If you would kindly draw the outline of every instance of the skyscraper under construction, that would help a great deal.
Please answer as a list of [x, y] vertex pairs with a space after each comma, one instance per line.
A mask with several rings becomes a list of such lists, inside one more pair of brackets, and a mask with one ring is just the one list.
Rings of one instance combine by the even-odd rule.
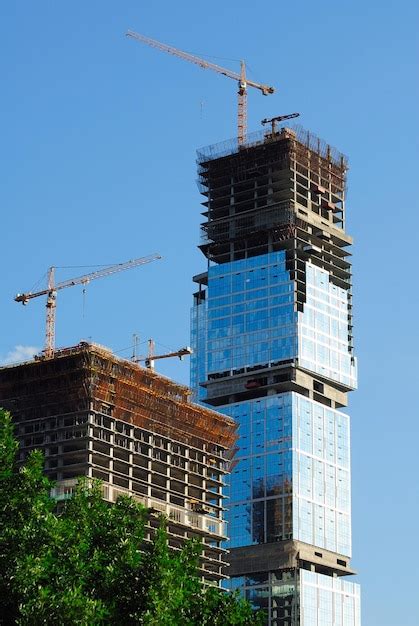
[[197, 285], [192, 312], [192, 342], [193, 350], [191, 381], [196, 400], [234, 418], [239, 428], [238, 449], [229, 487], [228, 524], [231, 588], [240, 588], [255, 606], [266, 609], [270, 626], [360, 626], [360, 588], [345, 577], [354, 573], [351, 566], [350, 437], [349, 417], [345, 411], [347, 393], [356, 387], [356, 360], [353, 352], [350, 247], [352, 240], [345, 230], [346, 157], [301, 127], [275, 129], [251, 134], [242, 146], [234, 140], [198, 151], [200, 191], [205, 196], [200, 248], [208, 261], [207, 270], [193, 278]]

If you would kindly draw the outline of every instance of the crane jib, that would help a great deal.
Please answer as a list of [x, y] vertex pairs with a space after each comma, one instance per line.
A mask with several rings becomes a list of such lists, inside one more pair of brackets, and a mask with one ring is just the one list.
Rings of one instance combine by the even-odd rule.
[[150, 46], [188, 61], [197, 65], [204, 69], [210, 69], [229, 78], [231, 78], [239, 82], [238, 101], [238, 143], [241, 144], [245, 143], [247, 134], [247, 87], [252, 87], [261, 91], [264, 96], [269, 95], [274, 93], [275, 89], [271, 86], [263, 85], [253, 81], [247, 80], [245, 63], [241, 60], [241, 70], [240, 74], [227, 69], [169, 45], [150, 38], [129, 29], [126, 35]]
[[30, 292], [16, 295], [14, 300], [25, 305], [29, 300], [40, 296], [47, 295], [46, 310], [47, 308], [46, 323], [46, 336], [44, 352], [45, 357], [49, 358], [54, 355], [55, 345], [55, 319], [56, 299], [57, 291], [69, 287], [75, 286], [81, 284], [85, 285], [91, 281], [100, 278], [161, 259], [161, 255], [154, 253], [154, 254], [107, 267], [101, 270], [74, 278], [55, 284], [54, 277], [54, 268], [49, 268], [48, 285], [47, 289], [32, 293]]

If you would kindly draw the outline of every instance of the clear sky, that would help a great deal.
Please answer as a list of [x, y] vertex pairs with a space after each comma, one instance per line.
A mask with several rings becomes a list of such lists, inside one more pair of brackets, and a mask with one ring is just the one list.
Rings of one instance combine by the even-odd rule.
[[[129, 357], [134, 331], [144, 340], [154, 337], [161, 352], [189, 343], [189, 311], [192, 288], [191, 276], [205, 269], [204, 259], [197, 249], [201, 200], [196, 186], [195, 149], [228, 138], [235, 134], [236, 83], [125, 38], [128, 27], [197, 54], [213, 55], [215, 62], [238, 70], [240, 57], [247, 60], [251, 79], [277, 86], [276, 94], [265, 99], [259, 92], [249, 93], [249, 130], [258, 130], [261, 118], [299, 111], [301, 124], [350, 156], [348, 228], [353, 237], [355, 332], [361, 386], [351, 400], [353, 464], [353, 562], [363, 587], [363, 626], [419, 626], [418, 475], [419, 409], [414, 397], [418, 386], [418, 283], [419, 213], [417, 185], [418, 151], [418, 4], [412, 0], [257, 2], [238, 0], [203, 2], [76, 0], [70, 2], [17, 0], [0, 3], [1, 137], [0, 145], [1, 279], [0, 302], [2, 318], [0, 357], [3, 361], [42, 347], [44, 334], [44, 302], [37, 298], [24, 307], [13, 302], [15, 292], [29, 290], [43, 278], [48, 266], [87, 266], [119, 262], [158, 251], [164, 260], [89, 284], [85, 296], [79, 287], [59, 292], [56, 344], [66, 347], [88, 337]], [[159, 371], [187, 383], [188, 362], [165, 361]], [[94, 268], [57, 269], [59, 281]]]

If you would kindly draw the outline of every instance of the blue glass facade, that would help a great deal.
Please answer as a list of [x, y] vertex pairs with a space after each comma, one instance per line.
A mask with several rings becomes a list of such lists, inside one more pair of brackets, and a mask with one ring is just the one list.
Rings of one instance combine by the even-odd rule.
[[223, 407], [222, 411], [235, 419], [239, 424], [240, 447], [236, 458], [239, 462], [232, 471], [229, 494], [230, 501], [226, 517], [229, 523], [230, 547], [238, 547], [258, 543], [272, 542], [291, 538], [350, 557], [351, 553], [349, 439], [349, 417], [343, 413], [326, 408], [320, 404], [292, 392], [275, 397], [234, 404]]
[[299, 313], [298, 325], [299, 361], [300, 366], [334, 381], [344, 384], [351, 388], [356, 388], [356, 361], [351, 352], [348, 338], [350, 334], [349, 323], [349, 309], [350, 303], [348, 290], [337, 286], [330, 279], [329, 272], [308, 262], [305, 267], [307, 291], [304, 312]]
[[297, 330], [297, 315], [294, 311], [294, 285], [285, 266], [285, 253], [281, 251], [256, 257], [215, 266], [209, 268], [207, 298], [201, 305], [192, 308], [192, 329], [191, 340], [194, 350], [191, 363], [191, 387], [196, 393], [198, 399], [205, 400], [205, 393], [197, 386], [214, 372], [234, 371], [243, 368], [296, 357], [298, 337]]
[[352, 626], [361, 624], [360, 595], [360, 588], [358, 584], [301, 569], [300, 574], [300, 626]]
[[286, 268], [286, 251], [272, 253], [210, 267], [208, 273], [207, 299], [192, 309], [192, 343], [195, 348], [191, 366], [191, 386], [202, 400], [206, 395], [196, 388], [209, 374], [236, 370], [257, 365], [271, 365], [276, 362], [296, 358], [301, 367], [352, 388], [356, 387], [356, 361], [351, 352], [349, 338], [349, 292], [333, 284], [327, 271], [307, 262], [305, 266], [307, 294], [303, 312], [295, 312], [295, 284]]
[[321, 404], [295, 394], [293, 404], [293, 434], [292, 439], [295, 450], [293, 457], [293, 534], [294, 538], [309, 544], [350, 557], [351, 551], [350, 457], [349, 418], [346, 414], [326, 407]]
[[227, 515], [229, 525], [230, 547], [237, 547], [259, 543], [271, 542], [292, 537], [292, 505], [293, 459], [292, 440], [293, 418], [292, 394], [284, 394], [280, 396], [233, 404], [221, 410], [233, 417], [239, 424], [239, 448], [236, 458], [238, 462], [231, 473], [229, 493], [230, 500]]
[[[345, 412], [346, 394], [357, 385], [356, 359], [353, 354], [350, 267], [344, 249], [348, 239], [343, 231], [344, 163], [319, 145], [315, 153], [308, 138], [305, 147], [292, 143], [292, 133], [278, 135], [278, 147], [269, 142], [246, 154], [246, 166], [240, 153], [203, 164], [208, 209], [207, 239], [203, 251], [209, 260], [207, 273], [199, 276], [200, 291], [195, 295], [191, 321], [191, 386], [196, 400], [205, 403], [234, 418], [239, 426], [238, 446], [228, 485], [229, 502], [226, 517], [233, 565], [229, 588], [240, 588], [254, 605], [267, 611], [267, 623], [280, 626], [360, 626], [358, 585], [335, 578], [352, 572], [348, 568], [351, 551], [350, 418]], [[279, 558], [273, 557], [275, 544], [296, 552], [294, 560], [278, 566]], [[258, 556], [259, 570], [253, 570]]]
[[238, 577], [228, 582], [231, 590], [239, 589], [254, 608], [263, 610], [269, 617], [271, 623], [280, 625], [317, 626], [357, 626], [361, 624], [360, 588], [359, 584], [302, 569], [296, 572], [284, 571], [272, 571], [268, 573]]

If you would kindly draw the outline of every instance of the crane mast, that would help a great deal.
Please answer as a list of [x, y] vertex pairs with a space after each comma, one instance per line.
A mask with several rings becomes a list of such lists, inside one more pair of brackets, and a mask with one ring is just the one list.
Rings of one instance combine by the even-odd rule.
[[244, 61], [241, 61], [241, 68], [239, 85], [238, 94], [238, 143], [241, 145], [246, 142], [247, 132], [247, 99], [246, 76], [246, 69]]
[[[46, 305], [46, 330], [44, 354], [47, 358], [53, 357], [55, 345], [55, 325], [56, 301], [57, 293], [55, 285], [55, 267], [50, 267], [48, 271], [48, 289]], [[22, 300], [23, 305], [27, 303]]]
[[31, 299], [46, 295], [47, 296], [46, 307], [46, 326], [44, 356], [47, 358], [53, 358], [55, 349], [55, 329], [56, 307], [57, 291], [80, 284], [85, 285], [93, 280], [107, 276], [151, 262], [162, 258], [159, 254], [155, 253], [148, 256], [109, 266], [100, 270], [55, 284], [55, 267], [49, 267], [48, 274], [47, 288], [37, 292], [29, 292], [15, 295], [14, 300], [26, 305]]
[[248, 87], [252, 87], [261, 91], [263, 95], [271, 95], [275, 90], [273, 87], [255, 82], [247, 79], [245, 62], [241, 60], [241, 68], [239, 74], [223, 67], [205, 60], [197, 56], [145, 36], [130, 30], [126, 34], [126, 35], [151, 47], [178, 57], [195, 64], [204, 69], [209, 69], [237, 81], [238, 87], [238, 117], [237, 126], [238, 142], [240, 146], [246, 142], [247, 132], [247, 91]]

